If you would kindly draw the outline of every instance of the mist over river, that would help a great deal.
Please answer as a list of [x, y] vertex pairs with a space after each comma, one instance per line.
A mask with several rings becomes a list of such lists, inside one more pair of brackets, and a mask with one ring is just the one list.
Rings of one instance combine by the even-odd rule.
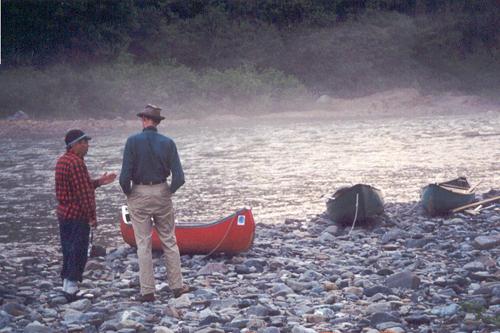
[[[289, 117], [234, 120], [230, 118], [208, 124], [196, 122], [161, 123], [159, 130], [176, 141], [186, 177], [186, 183], [174, 196], [177, 222], [211, 222], [227, 215], [244, 206], [252, 207], [256, 222], [270, 224], [281, 223], [287, 218], [304, 219], [325, 211], [325, 197], [341, 186], [362, 182], [376, 186], [383, 191], [386, 202], [413, 202], [419, 200], [420, 188], [430, 182], [441, 181], [461, 175], [467, 176], [471, 184], [479, 183], [478, 192], [500, 187], [500, 115], [497, 111], [470, 115], [436, 116], [361, 120], [320, 118], [310, 119]], [[0, 243], [26, 242], [59, 244], [57, 221], [55, 214], [54, 169], [56, 160], [64, 151], [63, 132], [52, 137], [39, 138], [28, 133], [20, 138], [5, 138], [1, 140], [0, 169]], [[86, 160], [91, 176], [96, 177], [105, 171], [120, 171], [124, 142], [129, 135], [139, 130], [139, 121], [136, 128], [124, 127], [110, 121], [115, 128], [104, 130], [87, 130], [92, 139]], [[100, 244], [115, 246], [122, 243], [119, 228], [120, 207], [126, 202], [117, 181], [96, 191], [99, 226], [96, 237]]]

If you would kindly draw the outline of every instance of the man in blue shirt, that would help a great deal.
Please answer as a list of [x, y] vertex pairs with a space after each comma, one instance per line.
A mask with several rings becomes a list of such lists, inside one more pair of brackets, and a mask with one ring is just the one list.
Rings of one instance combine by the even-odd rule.
[[[143, 112], [136, 114], [141, 118], [143, 131], [128, 138], [125, 147], [122, 168], [119, 181], [122, 189], [126, 196], [138, 250], [137, 251], [139, 262], [139, 277], [141, 289], [141, 295], [136, 299], [145, 302], [151, 302], [155, 300], [155, 283], [151, 248], [152, 248], [151, 234], [154, 221], [166, 260], [167, 276], [170, 288], [176, 298], [192, 289], [188, 286], [183, 284], [181, 272], [180, 257], [175, 235], [175, 228], [174, 213], [171, 196], [185, 183], [183, 171], [175, 143], [172, 139], [157, 132], [157, 125], [165, 118], [160, 114], [161, 108], [148, 104]], [[172, 176], [170, 186], [166, 180], [170, 175]]]

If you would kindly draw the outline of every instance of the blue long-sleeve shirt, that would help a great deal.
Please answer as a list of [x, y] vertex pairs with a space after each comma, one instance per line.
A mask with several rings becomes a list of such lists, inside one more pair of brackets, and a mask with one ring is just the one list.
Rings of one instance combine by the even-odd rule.
[[158, 182], [165, 181], [171, 172], [172, 177], [170, 187], [171, 192], [174, 193], [185, 183], [184, 174], [175, 143], [172, 139], [158, 133], [156, 127], [147, 127], [140, 133], [130, 136], [127, 140], [124, 151], [122, 168], [119, 180], [122, 190], [127, 195], [131, 193], [131, 182], [137, 183]]

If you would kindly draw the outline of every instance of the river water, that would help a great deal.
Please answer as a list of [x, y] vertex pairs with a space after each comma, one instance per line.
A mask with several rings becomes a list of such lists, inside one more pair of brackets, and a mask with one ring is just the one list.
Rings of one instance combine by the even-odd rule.
[[[341, 186], [358, 183], [370, 184], [382, 189], [386, 202], [413, 202], [418, 200], [421, 187], [431, 182], [446, 180], [461, 175], [467, 176], [471, 185], [480, 182], [478, 192], [500, 187], [500, 114], [491, 112], [473, 115], [349, 120], [290, 118], [212, 122], [208, 125], [199, 123], [162, 124], [159, 131], [175, 139], [186, 174], [186, 183], [174, 196], [177, 222], [211, 222], [227, 215], [244, 206], [252, 207], [256, 223], [281, 223], [287, 218], [305, 219], [325, 211], [325, 197]], [[0, 243], [20, 242], [51, 243], [57, 244], [59, 237], [54, 208], [56, 204], [54, 193], [54, 168], [57, 157], [63, 152], [62, 138], [33, 139], [28, 136], [22, 139], [5, 139], [1, 141], [0, 170]], [[96, 177], [105, 171], [120, 171], [124, 141], [135, 130], [115, 128], [97, 133], [89, 133], [93, 138], [86, 160], [91, 175]], [[98, 222], [97, 239], [102, 245], [115, 246], [122, 243], [119, 231], [119, 211], [125, 200], [117, 182], [97, 189]]]

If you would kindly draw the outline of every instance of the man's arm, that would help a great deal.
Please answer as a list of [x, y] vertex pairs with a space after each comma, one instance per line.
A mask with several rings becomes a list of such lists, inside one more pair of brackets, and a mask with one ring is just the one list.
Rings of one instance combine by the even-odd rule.
[[169, 154], [168, 158], [170, 167], [171, 167], [172, 179], [170, 186], [171, 193], [175, 193], [185, 182], [184, 174], [180, 160], [175, 143], [171, 140], [169, 150]]
[[129, 138], [126, 143], [124, 151], [123, 158], [122, 167], [120, 175], [119, 180], [120, 185], [124, 193], [127, 195], [131, 193], [131, 184], [133, 168], [133, 159], [132, 144], [130, 138]]
[[92, 180], [93, 186], [95, 190], [98, 187], [109, 184], [115, 180], [116, 178], [116, 174], [113, 172], [108, 174], [106, 171], [100, 178]]

